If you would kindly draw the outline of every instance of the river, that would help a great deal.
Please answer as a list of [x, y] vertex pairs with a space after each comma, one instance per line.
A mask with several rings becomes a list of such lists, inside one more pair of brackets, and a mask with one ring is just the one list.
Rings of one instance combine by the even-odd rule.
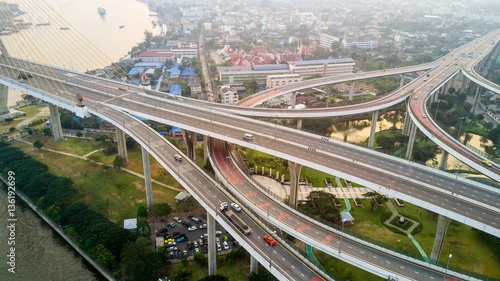
[[0, 182], [0, 206], [2, 206], [2, 210], [0, 210], [0, 280], [24, 281], [29, 280], [72, 280], [76, 281], [105, 280], [97, 273], [95, 273], [93, 268], [89, 268], [81, 257], [54, 231], [27, 206], [17, 196], [16, 201], [15, 217], [17, 220], [15, 224], [15, 273], [8, 272], [9, 267], [8, 263], [9, 248], [13, 246], [8, 244], [6, 237], [9, 237], [11, 233], [8, 228], [7, 215], [7, 195], [5, 186]]
[[[147, 30], [156, 34], [161, 33], [159, 28], [153, 28], [152, 21], [156, 19], [150, 16], [150, 12], [145, 4], [134, 0], [16, 0], [8, 2], [17, 3], [26, 14], [21, 17], [25, 20], [34, 24], [47, 23], [51, 25], [41, 25], [12, 34], [0, 37], [11, 55], [30, 60], [36, 60], [44, 63], [81, 71], [104, 67], [127, 55], [131, 48], [144, 40], [144, 32]], [[16, 274], [8, 273], [7, 256], [9, 247], [6, 238], [9, 233], [7, 229], [7, 198], [4, 186], [0, 188], [0, 239], [0, 280], [24, 281], [29, 280], [102, 280], [101, 276], [88, 267], [82, 258], [76, 253], [28, 207], [24, 207], [20, 199], [17, 199], [16, 252]], [[54, 39], [63, 32], [67, 35], [81, 34], [83, 41], [59, 40], [54, 45]], [[105, 59], [82, 59], [82, 52], [89, 51], [93, 54], [96, 49], [101, 51]], [[20, 92], [9, 92], [9, 106], [19, 98]], [[106, 8], [106, 15], [102, 18], [97, 11], [98, 6]], [[41, 46], [56, 46], [53, 48], [41, 48]], [[69, 28], [62, 31], [61, 27]]]

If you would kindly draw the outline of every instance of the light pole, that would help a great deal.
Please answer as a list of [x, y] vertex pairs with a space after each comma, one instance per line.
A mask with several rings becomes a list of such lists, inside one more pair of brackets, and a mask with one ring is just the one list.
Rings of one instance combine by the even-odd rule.
[[445, 271], [445, 275], [444, 276], [446, 280], [446, 278], [447, 272], [451, 258], [452, 258], [452, 254], [449, 254], [447, 263]]
[[459, 128], [457, 138], [459, 142], [460, 140], [460, 134], [463, 123], [465, 119], [465, 117], [462, 117], [460, 118], [461, 122], [460, 126]]
[[455, 181], [455, 186], [460, 172], [460, 169], [462, 165], [462, 163], [460, 163], [456, 166], [458, 167], [458, 172], [457, 170]]
[[[269, 268], [273, 267], [272, 266], [272, 250], [273, 246], [269, 244], [270, 249], [269, 262]], [[273, 231], [274, 235], [276, 232], [277, 231]], [[272, 235], [271, 237], [273, 237]]]

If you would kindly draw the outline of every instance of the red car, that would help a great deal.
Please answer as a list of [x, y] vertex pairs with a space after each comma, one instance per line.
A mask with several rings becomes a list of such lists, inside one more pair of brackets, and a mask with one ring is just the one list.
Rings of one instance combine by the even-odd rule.
[[276, 244], [276, 242], [273, 237], [269, 236], [264, 236], [263, 238], [265, 242], [266, 242], [271, 246], [277, 245]]

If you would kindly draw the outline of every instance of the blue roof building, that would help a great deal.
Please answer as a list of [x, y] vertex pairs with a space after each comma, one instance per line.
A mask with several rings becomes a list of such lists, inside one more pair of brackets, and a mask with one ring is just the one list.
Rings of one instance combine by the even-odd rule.
[[182, 88], [180, 84], [173, 84], [175, 85], [171, 85], [169, 93], [175, 95], [181, 95], [182, 93]]
[[182, 71], [180, 75], [183, 76], [196, 76], [196, 73], [194, 69], [190, 67], [187, 67], [183, 70]]
[[131, 69], [128, 73], [128, 75], [137, 75], [141, 73], [144, 69], [143, 67], [135, 67]]

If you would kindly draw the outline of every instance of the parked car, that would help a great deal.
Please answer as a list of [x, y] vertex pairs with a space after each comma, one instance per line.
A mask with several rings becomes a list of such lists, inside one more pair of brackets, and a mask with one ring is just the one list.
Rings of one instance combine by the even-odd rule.
[[216, 233], [216, 236], [218, 236], [222, 235], [222, 231], [216, 231], [215, 235]]
[[193, 241], [193, 243], [192, 243], [194, 248], [197, 248], [199, 246], [197, 242], [198, 241]]
[[176, 240], [178, 243], [188, 241], [188, 238], [184, 236], [180, 236], [182, 237], [178, 237]]
[[487, 166], [490, 167], [492, 167], [492, 164], [487, 160], [483, 160], [482, 163]]
[[205, 233], [201, 235], [200, 234], [200, 238], [204, 239], [208, 237], [208, 235], [209, 234]]
[[197, 227], [195, 226], [190, 226], [189, 228], [188, 226], [188, 231], [193, 231], [197, 230]]
[[199, 254], [200, 252], [199, 248], [195, 248], [195, 250], [194, 248], [195, 254]]
[[172, 234], [173, 239], [174, 238], [178, 238], [181, 233], [179, 232], [175, 232], [173, 233]]
[[203, 224], [199, 226], [199, 229], [207, 229], [207, 224]]
[[173, 220], [178, 223], [182, 223], [182, 220], [180, 218], [176, 217], [174, 217]]
[[182, 224], [187, 227], [193, 226], [192, 225], [192, 224], [186, 221], [183, 221]]
[[226, 240], [225, 242], [224, 240], [223, 245], [224, 250], [229, 250], [228, 242]]
[[167, 224], [167, 227], [172, 228], [176, 227], [175, 226], [175, 224], [171, 222]]

